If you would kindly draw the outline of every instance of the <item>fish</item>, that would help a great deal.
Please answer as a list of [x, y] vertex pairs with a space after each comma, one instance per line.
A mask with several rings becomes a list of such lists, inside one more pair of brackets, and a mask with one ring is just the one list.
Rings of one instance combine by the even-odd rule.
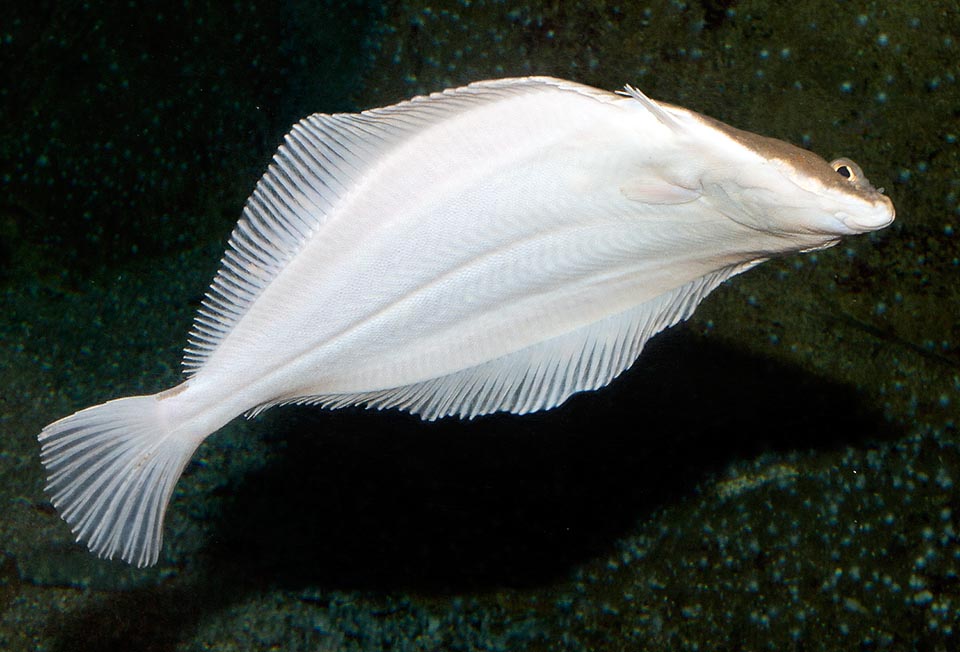
[[284, 404], [397, 408], [429, 420], [454, 416], [467, 419], [495, 412], [523, 414], [558, 406], [575, 393], [602, 388], [635, 362], [649, 337], [689, 317], [702, 299], [727, 279], [775, 256], [825, 249], [847, 236], [883, 229], [895, 219], [894, 204], [850, 159], [827, 160], [784, 141], [750, 133], [687, 109], [649, 98], [630, 84], [614, 93], [558, 78], [538, 76], [481, 81], [358, 113], [314, 114], [293, 125], [247, 201], [188, 337], [182, 383], [155, 394], [117, 398], [52, 422], [38, 436], [50, 500], [77, 538], [100, 558], [118, 558], [140, 567], [156, 564], [162, 547], [163, 522], [176, 482], [201, 442], [236, 417]]

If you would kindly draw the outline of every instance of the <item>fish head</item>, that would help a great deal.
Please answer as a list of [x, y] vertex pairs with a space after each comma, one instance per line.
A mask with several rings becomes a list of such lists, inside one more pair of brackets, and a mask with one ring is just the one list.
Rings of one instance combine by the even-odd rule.
[[706, 170], [702, 179], [704, 189], [716, 207], [731, 219], [752, 229], [796, 239], [798, 245], [790, 249], [811, 249], [831, 246], [843, 236], [865, 233], [881, 229], [893, 223], [895, 211], [892, 201], [879, 189], [874, 187], [858, 165], [850, 159], [839, 158], [829, 162], [816, 154], [786, 142], [740, 130], [706, 117], [701, 117], [700, 121], [723, 135], [721, 140], [734, 147], [724, 147], [724, 160], [712, 170]]
[[878, 230], [889, 226], [895, 218], [895, 209], [889, 197], [871, 184], [859, 165], [847, 158], [838, 158], [829, 162], [814, 153], [782, 142], [781, 152], [786, 156], [768, 159], [762, 165], [770, 169], [766, 178], [773, 177], [780, 195], [769, 209], [780, 221], [779, 228], [799, 233], [822, 234], [826, 236], [840, 236], [860, 234]]

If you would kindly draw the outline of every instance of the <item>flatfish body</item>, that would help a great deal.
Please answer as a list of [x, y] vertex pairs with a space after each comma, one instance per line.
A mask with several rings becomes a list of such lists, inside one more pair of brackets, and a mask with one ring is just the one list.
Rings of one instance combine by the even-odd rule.
[[358, 114], [313, 115], [293, 126], [247, 203], [188, 340], [184, 383], [155, 395], [121, 398], [76, 413], [47, 426], [39, 436], [53, 502], [75, 533], [96, 554], [148, 566], [159, 557], [164, 513], [182, 469], [202, 441], [234, 417], [284, 403], [394, 407], [431, 419], [452, 415], [468, 417], [498, 411], [522, 413], [555, 407], [575, 392], [602, 387], [634, 362], [649, 337], [689, 316], [699, 302], [725, 279], [774, 256], [832, 246], [841, 236], [881, 229], [895, 218], [892, 203], [846, 158], [831, 163], [790, 144], [741, 131], [685, 109], [651, 100], [632, 87], [614, 94], [551, 77], [490, 80]]

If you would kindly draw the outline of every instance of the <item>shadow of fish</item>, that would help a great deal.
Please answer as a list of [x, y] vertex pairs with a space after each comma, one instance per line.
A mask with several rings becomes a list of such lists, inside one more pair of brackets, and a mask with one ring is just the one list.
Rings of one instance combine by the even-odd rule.
[[94, 553], [144, 566], [157, 562], [164, 515], [176, 481], [200, 442], [235, 417], [286, 403], [400, 408], [430, 420], [453, 414], [467, 418], [496, 411], [523, 413], [555, 407], [575, 392], [601, 388], [634, 362], [649, 337], [687, 317], [720, 282], [773, 256], [834, 246], [841, 236], [881, 229], [894, 220], [894, 207], [850, 159], [826, 160], [782, 141], [747, 133], [682, 108], [651, 100], [631, 86], [615, 94], [555, 78], [535, 77], [480, 82], [357, 114], [313, 115], [294, 125], [249, 199], [194, 324], [185, 356], [186, 381], [156, 395], [121, 398], [86, 409], [48, 425], [39, 435], [53, 503], [75, 533]]

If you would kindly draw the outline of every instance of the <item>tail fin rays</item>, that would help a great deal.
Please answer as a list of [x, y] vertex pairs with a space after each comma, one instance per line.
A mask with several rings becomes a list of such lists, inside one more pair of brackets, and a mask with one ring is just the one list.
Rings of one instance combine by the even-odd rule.
[[48, 473], [47, 489], [56, 508], [80, 541], [99, 557], [110, 558], [117, 556], [140, 567], [156, 564], [161, 546], [164, 516], [175, 485], [200, 440], [177, 432], [164, 417], [156, 395], [121, 398], [83, 410], [49, 425], [38, 435], [42, 450], [40, 458]]

